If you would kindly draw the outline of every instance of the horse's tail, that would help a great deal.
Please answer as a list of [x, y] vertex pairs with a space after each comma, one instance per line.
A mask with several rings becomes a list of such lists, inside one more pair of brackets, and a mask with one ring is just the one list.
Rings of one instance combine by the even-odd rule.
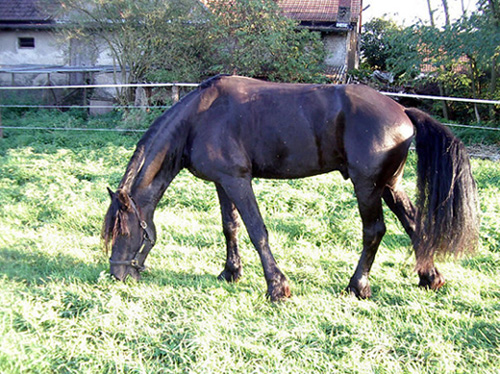
[[458, 255], [466, 251], [473, 251], [477, 245], [479, 221], [476, 184], [473, 178], [468, 155], [462, 142], [454, 136], [450, 130], [423, 112], [417, 109], [405, 109], [406, 113], [416, 128], [416, 150], [418, 158], [417, 167], [417, 187], [418, 191], [416, 228], [413, 243], [416, 252], [417, 266], [417, 271], [426, 271], [432, 263], [434, 255], [444, 255], [449, 254]]

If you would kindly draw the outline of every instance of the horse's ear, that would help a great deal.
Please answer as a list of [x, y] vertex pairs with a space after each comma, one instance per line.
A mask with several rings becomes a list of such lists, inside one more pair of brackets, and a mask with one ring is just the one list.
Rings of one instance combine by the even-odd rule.
[[110, 196], [111, 200], [113, 200], [115, 196], [115, 193], [108, 187], [107, 186], [107, 190]]
[[124, 211], [126, 211], [130, 210], [130, 198], [128, 194], [121, 189], [118, 189], [115, 195], [117, 195], [120, 206]]

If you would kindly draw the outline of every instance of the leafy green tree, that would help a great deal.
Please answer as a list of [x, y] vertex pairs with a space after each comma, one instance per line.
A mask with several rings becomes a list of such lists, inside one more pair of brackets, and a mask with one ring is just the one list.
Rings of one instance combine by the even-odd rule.
[[388, 65], [387, 61], [391, 55], [394, 47], [395, 34], [396, 34], [402, 30], [394, 21], [380, 18], [375, 18], [363, 26], [363, 32], [361, 35], [361, 49], [363, 58], [371, 67], [382, 70], [387, 70]]
[[361, 51], [364, 64], [369, 66], [373, 70], [377, 69], [394, 73], [396, 77], [400, 82], [409, 80], [416, 76], [420, 71], [423, 57], [419, 51], [419, 47], [414, 38], [415, 31], [413, 27], [407, 28], [397, 25], [394, 21], [384, 19], [376, 18], [364, 25], [361, 37]]
[[[365, 32], [362, 38], [362, 49], [365, 61], [372, 69], [383, 69], [395, 73], [398, 83], [414, 84], [412, 79], [422, 72], [420, 82], [435, 84], [439, 89], [441, 95], [464, 96], [479, 98], [498, 99], [500, 95], [499, 85], [498, 62], [500, 54], [500, 0], [479, 0], [476, 11], [466, 14], [454, 22], [448, 21], [444, 28], [434, 26], [431, 12], [431, 26], [419, 24], [404, 28], [386, 20], [374, 20], [365, 25]], [[464, 104], [442, 104], [443, 116], [447, 117], [449, 110], [462, 118], [469, 115], [479, 121], [487, 115], [489, 109], [489, 116], [492, 121], [496, 115], [494, 106], [488, 108], [470, 105], [464, 113]], [[443, 7], [448, 4], [443, 0]]]
[[[469, 15], [464, 14], [460, 19], [452, 24], [443, 32], [446, 50], [446, 54], [457, 64], [466, 67], [468, 82], [463, 81], [469, 88], [469, 95], [474, 98], [488, 98], [492, 99], [500, 97], [497, 91], [498, 69], [497, 63], [500, 52], [500, 25], [497, 11], [498, 7], [498, 0], [479, 1], [477, 10]], [[481, 114], [478, 107], [474, 104], [474, 115], [479, 123], [481, 119]], [[494, 118], [494, 111], [490, 111], [490, 118]]]
[[215, 0], [207, 3], [211, 12], [210, 25], [208, 32], [211, 59], [210, 70], [214, 72], [236, 73], [249, 76], [258, 77], [274, 80], [293, 81], [317, 81], [322, 79], [324, 55], [324, 49], [319, 33], [311, 32], [307, 30], [298, 30], [296, 22], [284, 16], [276, 2], [272, 0], [237, 0], [231, 1]]
[[[69, 38], [84, 40], [88, 44], [92, 44], [108, 51], [121, 72], [121, 83], [132, 83], [144, 81], [148, 76], [159, 70], [176, 70], [179, 78], [195, 76], [199, 66], [198, 56], [205, 50], [203, 34], [203, 21], [206, 12], [200, 2], [193, 0], [60, 0], [61, 7], [69, 24], [64, 30]], [[130, 91], [125, 90], [118, 95], [125, 101], [130, 101]]]
[[499, 76], [498, 72], [499, 68], [498, 64], [500, 56], [500, 0], [481, 0], [479, 3], [479, 9], [485, 15], [488, 32], [487, 38], [492, 38], [489, 40], [491, 60], [489, 96], [496, 99], [500, 98], [500, 85], [498, 84]]
[[[298, 30], [296, 22], [284, 16], [274, 0], [199, 1], [195, 0], [59, 0], [68, 23], [65, 32], [69, 38], [80, 40], [108, 51], [121, 72], [120, 81], [124, 83], [133, 83], [148, 80], [176, 81], [181, 80], [197, 81], [215, 73], [236, 73], [275, 80], [294, 81], [319, 81], [323, 78], [322, 71], [325, 52], [319, 34], [305, 30]], [[121, 89], [118, 95], [123, 103], [133, 100], [133, 90]]]

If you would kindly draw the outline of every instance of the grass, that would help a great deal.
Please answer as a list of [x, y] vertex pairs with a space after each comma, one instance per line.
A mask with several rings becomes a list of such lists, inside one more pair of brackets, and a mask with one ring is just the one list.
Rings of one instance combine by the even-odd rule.
[[[139, 134], [77, 133], [4, 130], [6, 138], [0, 140], [0, 373], [255, 373], [497, 373], [500, 369], [500, 203], [500, 163], [473, 159], [473, 169], [478, 183], [482, 216], [480, 247], [476, 256], [438, 265], [449, 281], [438, 293], [419, 289], [408, 239], [392, 214], [386, 211], [387, 231], [371, 274], [373, 299], [360, 301], [343, 293], [359, 257], [360, 221], [351, 183], [336, 173], [295, 181], [255, 180], [255, 188], [270, 234], [273, 253], [291, 284], [293, 296], [287, 303], [271, 304], [265, 297], [266, 287], [259, 260], [244, 230], [240, 236], [245, 275], [238, 284], [226, 284], [215, 279], [223, 267], [225, 251], [215, 188], [183, 171], [167, 191], [154, 216], [160, 237], [147, 262], [150, 268], [141, 281], [114, 282], [108, 274], [107, 258], [100, 248], [99, 233], [108, 198], [105, 187], [118, 185]], [[404, 182], [409, 193], [415, 189], [414, 172], [415, 155], [411, 154]], [[36, 126], [35, 120], [14, 116], [4, 119], [4, 124], [25, 122]], [[72, 117], [57, 116], [49, 120], [72, 124]], [[106, 127], [109, 122], [88, 125]]]

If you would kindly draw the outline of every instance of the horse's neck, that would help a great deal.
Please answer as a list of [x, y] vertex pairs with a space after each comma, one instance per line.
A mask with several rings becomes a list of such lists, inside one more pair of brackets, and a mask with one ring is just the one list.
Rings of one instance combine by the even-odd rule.
[[195, 91], [189, 94], [163, 115], [157, 118], [139, 142], [135, 153], [130, 162], [122, 182], [126, 180], [128, 191], [144, 209], [145, 213], [151, 211], [151, 215], [166, 189], [181, 169], [184, 150], [190, 130], [191, 116], [194, 112], [193, 107], [197, 102], [199, 94]]
[[189, 131], [185, 123], [179, 123], [179, 126], [172, 126], [168, 128], [159, 130], [155, 133], [151, 134], [154, 138], [149, 144], [144, 144], [145, 149], [144, 160], [135, 180], [131, 191], [131, 195], [135, 196], [138, 201], [144, 209], [152, 213], [169, 185], [182, 168], [182, 158]]

